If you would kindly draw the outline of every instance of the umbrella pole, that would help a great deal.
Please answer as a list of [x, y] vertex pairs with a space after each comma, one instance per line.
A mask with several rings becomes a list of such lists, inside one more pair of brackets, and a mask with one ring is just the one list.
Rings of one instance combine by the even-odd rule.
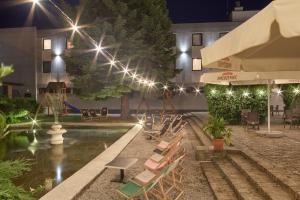
[[271, 126], [270, 128], [271, 123], [270, 125], [271, 118], [271, 114], [270, 111], [271, 113], [270, 108], [270, 83], [268, 82], [267, 94], [268, 98], [268, 133], [272, 132], [271, 131]]

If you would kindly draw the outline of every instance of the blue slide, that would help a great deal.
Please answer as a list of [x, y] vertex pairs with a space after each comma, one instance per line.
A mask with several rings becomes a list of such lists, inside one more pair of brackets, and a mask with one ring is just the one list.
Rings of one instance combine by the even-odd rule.
[[64, 101], [64, 103], [65, 105], [76, 113], [81, 113], [81, 110], [78, 108], [72, 105], [66, 101]]

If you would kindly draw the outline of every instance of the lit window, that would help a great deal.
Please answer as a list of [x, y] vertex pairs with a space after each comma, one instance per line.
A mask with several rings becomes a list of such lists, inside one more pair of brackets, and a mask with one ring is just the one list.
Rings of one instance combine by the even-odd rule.
[[42, 72], [45, 73], [51, 73], [51, 61], [43, 61], [43, 65]]
[[194, 33], [196, 34], [192, 34], [192, 45], [195, 46], [202, 46], [202, 34], [200, 33]]
[[46, 50], [51, 50], [52, 46], [52, 42], [51, 39], [44, 39], [43, 42], [43, 49]]
[[202, 69], [202, 60], [197, 58], [193, 58], [193, 63], [192, 70], [195, 71], [201, 71]]

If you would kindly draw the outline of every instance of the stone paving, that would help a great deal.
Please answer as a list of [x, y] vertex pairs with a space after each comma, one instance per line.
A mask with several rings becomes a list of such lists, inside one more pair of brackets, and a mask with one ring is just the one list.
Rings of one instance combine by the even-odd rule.
[[[242, 150], [246, 153], [253, 153], [260, 157], [265, 161], [271, 164], [277, 172], [275, 175], [279, 177], [286, 177], [290, 180], [286, 180], [292, 184], [290, 185], [295, 185], [295, 190], [300, 194], [300, 129], [294, 129], [290, 130], [289, 128], [284, 129], [282, 125], [273, 125], [272, 128], [274, 130], [282, 130], [286, 136], [281, 138], [270, 138], [262, 137], [257, 135], [253, 132], [245, 132], [241, 126], [231, 126], [233, 132], [232, 141], [235, 147]], [[267, 128], [262, 126], [261, 129]], [[285, 178], [282, 179], [285, 180]]]
[[[195, 159], [195, 154], [194, 147], [198, 145], [197, 140], [188, 127], [184, 130], [188, 133], [184, 140], [183, 144], [186, 149], [187, 153], [184, 164], [185, 171], [184, 172], [183, 185], [184, 195], [179, 199], [184, 200], [212, 200], [213, 196], [211, 191], [205, 178], [201, 170], [199, 163]], [[90, 186], [85, 189], [81, 195], [75, 199], [82, 200], [100, 200], [118, 200], [122, 199], [115, 190], [122, 185], [118, 183], [112, 183], [109, 181], [119, 174], [119, 171], [110, 169], [106, 169], [104, 173], [97, 178]], [[152, 140], [151, 141], [147, 140], [142, 131], [125, 149], [120, 155], [122, 157], [134, 157], [139, 159], [137, 163], [126, 172], [126, 178], [134, 177], [137, 174], [143, 170], [143, 163], [152, 155], [156, 142]]]

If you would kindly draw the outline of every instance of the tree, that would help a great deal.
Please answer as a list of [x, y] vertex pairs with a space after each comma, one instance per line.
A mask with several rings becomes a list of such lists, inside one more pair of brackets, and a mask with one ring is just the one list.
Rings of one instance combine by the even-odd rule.
[[[165, 0], [88, 0], [79, 2], [83, 9], [78, 24], [86, 24], [90, 25], [84, 30], [95, 39], [100, 40], [103, 36], [102, 46], [109, 47], [110, 51], [115, 52], [117, 59], [123, 63], [127, 63], [131, 69], [135, 69], [137, 74], [141, 74], [151, 80], [166, 82], [170, 78], [174, 77], [175, 72], [173, 65], [174, 60], [173, 47], [175, 43], [174, 37], [171, 32], [171, 22], [169, 18]], [[124, 79], [124, 74], [120, 72], [120, 68], [114, 67], [108, 64], [106, 59], [99, 54], [95, 63], [95, 53], [83, 53], [82, 50], [91, 48], [85, 40], [76, 35], [73, 40], [74, 47], [66, 59], [68, 72], [74, 76], [73, 82], [76, 88], [80, 89], [76, 92], [82, 97], [92, 99], [97, 99], [109, 97], [120, 97], [134, 90], [139, 90], [145, 95], [148, 91], [131, 80]], [[67, 11], [73, 10], [64, 2], [63, 4]], [[128, 103], [121, 103], [124, 105], [128, 107]], [[73, 18], [75, 18], [75, 12], [73, 12]]]

